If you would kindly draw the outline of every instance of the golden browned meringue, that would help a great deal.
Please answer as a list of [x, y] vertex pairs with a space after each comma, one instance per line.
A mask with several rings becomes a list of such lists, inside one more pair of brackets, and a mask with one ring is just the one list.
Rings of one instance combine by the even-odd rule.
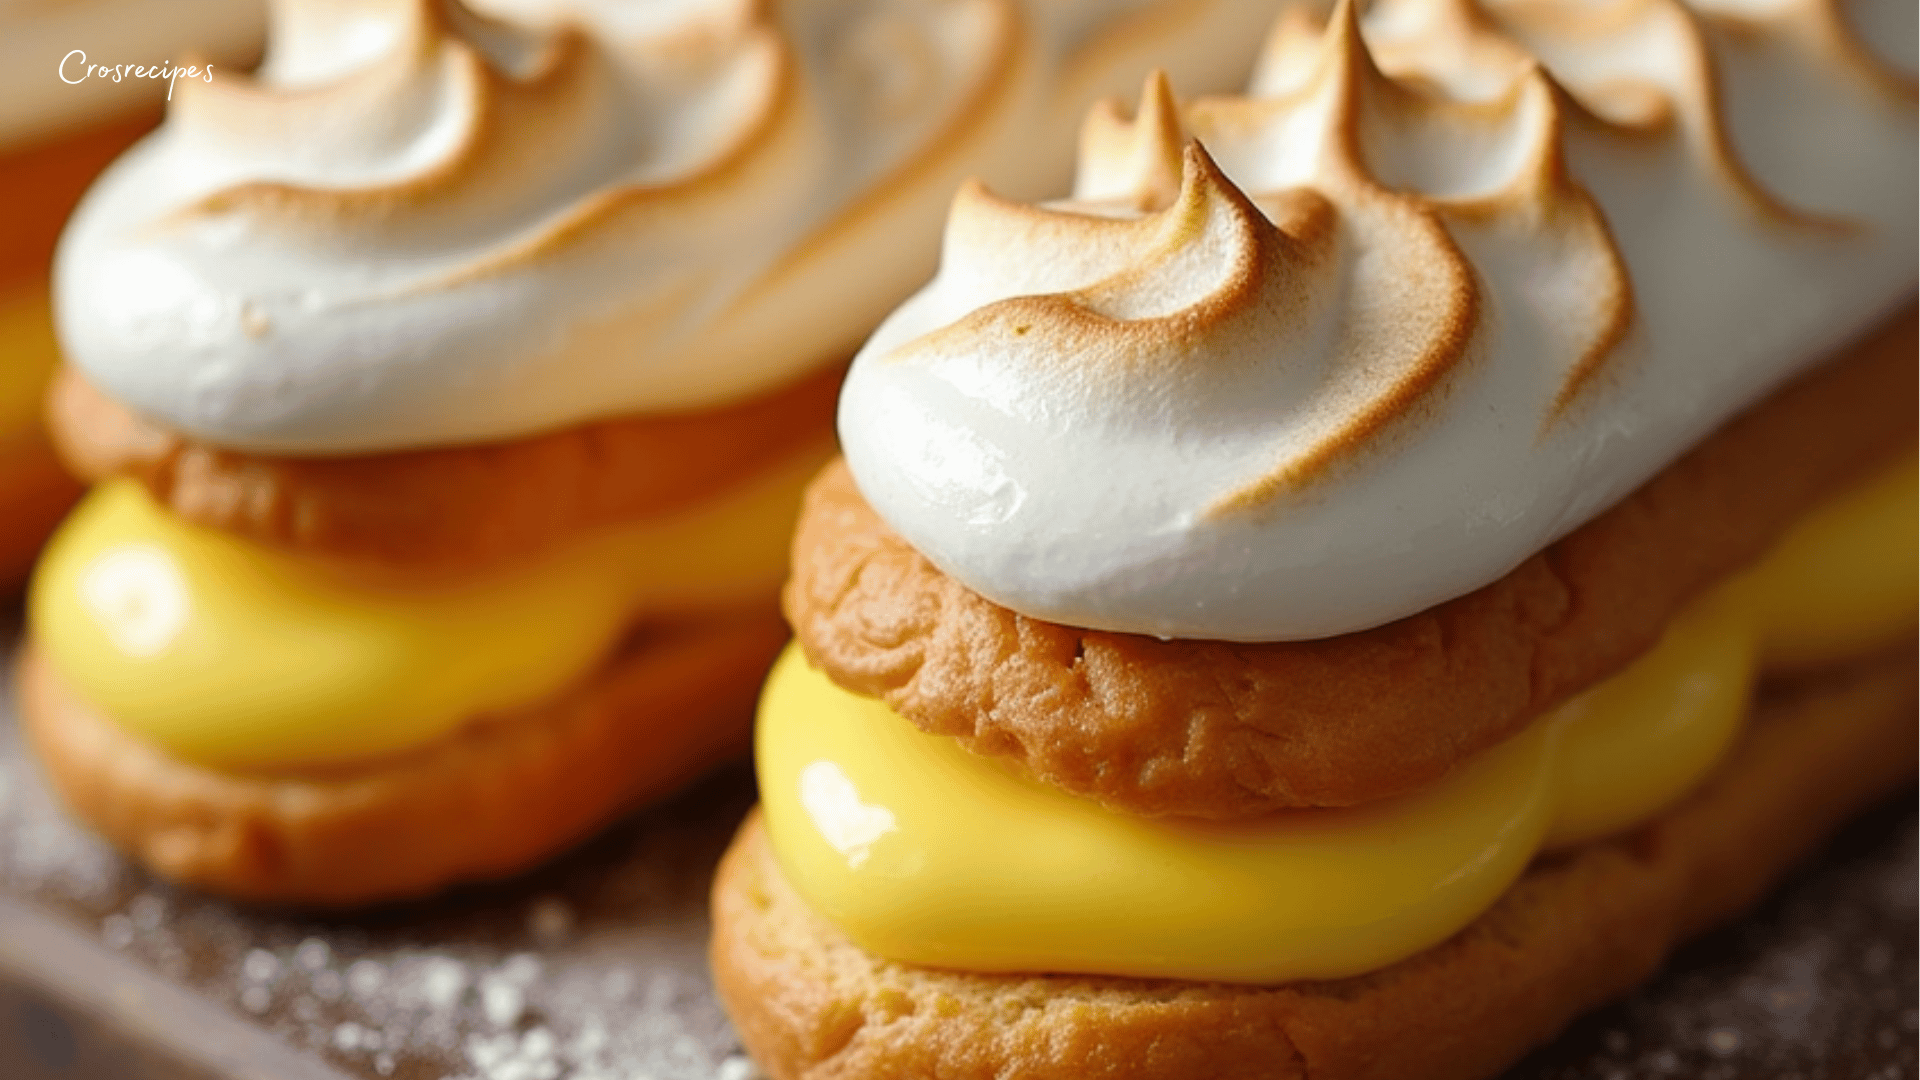
[[1097, 111], [1084, 132], [1074, 201], [1028, 208], [970, 188], [954, 203], [940, 276], [889, 320], [856, 361], [841, 403], [841, 439], [864, 496], [897, 531], [948, 574], [1000, 605], [1055, 623], [1174, 637], [1268, 640], [1326, 637], [1384, 623], [1484, 585], [1618, 499], [1738, 410], [1875, 323], [1913, 293], [1917, 150], [1911, 81], [1851, 37], [1826, 0], [1785, 0], [1748, 11], [1662, 0], [1385, 0], [1363, 21], [1348, 1], [1324, 19], [1301, 7], [1281, 18], [1248, 95], [1175, 104], [1153, 81], [1133, 122]]
[[1225, 85], [1245, 74], [1269, 0], [1109, 0], [1069, 5], [1014, 0], [714, 1], [637, 5], [607, 1], [476, 0], [485, 17], [449, 0], [278, 0], [271, 53], [258, 77], [179, 86], [167, 125], [105, 176], [66, 237], [58, 274], [62, 332], [75, 361], [107, 394], [164, 424], [221, 445], [282, 453], [329, 454], [496, 440], [610, 415], [716, 405], [762, 392], [844, 354], [930, 268], [940, 210], [962, 176], [982, 172], [1015, 193], [1042, 194], [1064, 179], [1070, 128], [1089, 101], [1129, 86], [1155, 61], [1202, 85]]

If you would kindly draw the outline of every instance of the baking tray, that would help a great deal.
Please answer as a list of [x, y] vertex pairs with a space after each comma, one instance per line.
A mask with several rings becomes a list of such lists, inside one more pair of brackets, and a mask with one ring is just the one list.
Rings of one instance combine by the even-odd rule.
[[[0, 701], [0, 1075], [13, 1080], [744, 1080], [756, 1077], [715, 999], [705, 965], [707, 880], [733, 828], [755, 798], [745, 765], [726, 768], [521, 879], [344, 919], [243, 908], [154, 880], [64, 818], [18, 739], [9, 688]], [[1659, 979], [1626, 1000], [1589, 1016], [1511, 1071], [1506, 1080], [1737, 1080], [1913, 1080], [1916, 1076], [1916, 813], [1911, 791], [1862, 816], [1749, 917], [1685, 948]], [[10, 660], [20, 627], [17, 605], [0, 612], [0, 653]]]

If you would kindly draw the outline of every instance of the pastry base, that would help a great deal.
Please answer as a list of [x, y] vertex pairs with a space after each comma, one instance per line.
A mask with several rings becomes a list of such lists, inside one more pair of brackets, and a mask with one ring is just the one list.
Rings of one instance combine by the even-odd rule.
[[775, 1080], [1079, 1080], [1185, 1080], [1196, 1077], [1275, 1080], [1462, 1080], [1490, 1076], [1549, 1039], [1573, 1018], [1647, 978], [1677, 944], [1753, 903], [1782, 873], [1848, 816], [1912, 778], [1916, 765], [1916, 655], [1911, 644], [1895, 654], [1766, 689], [1745, 735], [1708, 783], [1660, 818], [1619, 838], [1540, 858], [1492, 910], [1451, 940], [1382, 971], [1353, 979], [1272, 987], [1045, 975], [992, 975], [917, 968], [875, 959], [850, 943], [792, 892], [771, 853], [757, 814], [749, 819], [721, 864], [713, 895], [715, 929], [711, 955], [717, 987], [750, 1051]]
[[787, 636], [783, 624], [770, 609], [667, 626], [640, 633], [588, 682], [545, 706], [508, 716], [478, 720], [450, 737], [395, 758], [307, 775], [232, 775], [182, 761], [137, 738], [75, 697], [28, 642], [18, 659], [21, 721], [53, 784], [76, 815], [126, 853], [165, 878], [239, 899], [324, 908], [425, 896], [450, 884], [509, 876], [557, 852], [625, 809], [680, 786], [748, 746], [754, 699], [766, 671]]

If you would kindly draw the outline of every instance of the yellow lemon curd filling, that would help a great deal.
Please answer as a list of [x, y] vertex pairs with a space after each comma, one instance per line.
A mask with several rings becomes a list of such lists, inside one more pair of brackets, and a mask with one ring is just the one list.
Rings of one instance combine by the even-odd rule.
[[1913, 633], [1916, 608], [1916, 469], [1912, 457], [1812, 514], [1766, 559], [1684, 610], [1654, 649], [1630, 666], [1424, 790], [1358, 808], [1294, 811], [1228, 824], [1132, 817], [1032, 781], [943, 737], [924, 735], [881, 702], [842, 691], [791, 647], [774, 668], [762, 700], [756, 746], [766, 829], [786, 876], [815, 909], [870, 953], [905, 962], [983, 971], [1047, 971], [1265, 983], [1346, 976], [1377, 969], [1444, 940], [1489, 907], [1540, 850], [1614, 833], [1654, 815], [1700, 782], [1738, 733], [1758, 664], [1811, 664], [1846, 658]]
[[830, 452], [823, 446], [800, 453], [696, 508], [594, 534], [550, 554], [457, 583], [370, 585], [323, 565], [185, 522], [156, 505], [136, 482], [118, 481], [97, 487], [54, 536], [35, 575], [29, 602], [32, 634], [43, 656], [76, 695], [124, 727], [186, 761], [236, 771], [334, 765], [395, 753], [433, 741], [478, 716], [507, 712], [549, 699], [591, 673], [641, 614], [705, 609], [771, 598], [786, 570], [787, 543], [803, 487]]
[[49, 297], [44, 281], [0, 290], [0, 452], [16, 442], [38, 438], [42, 397], [60, 356], [55, 336]]

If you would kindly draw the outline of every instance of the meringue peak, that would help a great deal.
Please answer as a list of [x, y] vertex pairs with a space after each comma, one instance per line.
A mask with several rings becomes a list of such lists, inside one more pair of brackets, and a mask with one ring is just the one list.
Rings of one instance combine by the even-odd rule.
[[1294, 245], [1225, 177], [1198, 141], [1189, 141], [1182, 152], [1179, 190], [1171, 205], [1139, 222], [1147, 242], [1124, 270], [1080, 290], [1072, 298], [1084, 308], [1115, 321], [1164, 323], [1176, 319], [1179, 333], [1187, 333], [1245, 305], [1271, 276], [1268, 271], [1286, 260]]
[[[974, 184], [956, 199], [941, 278], [953, 288], [966, 290], [975, 309], [963, 319], [885, 356], [892, 363], [940, 362], [955, 341], [996, 341], [1039, 363], [1123, 363], [1138, 372], [1209, 359], [1183, 346], [1269, 305], [1284, 304], [1295, 283], [1287, 277], [1319, 256], [1315, 246], [1285, 234], [1227, 180], [1197, 141], [1184, 148], [1178, 194], [1167, 208], [1123, 220], [1092, 212], [1079, 200], [1037, 208], [1003, 201]], [[1292, 218], [1305, 235], [1323, 241], [1326, 234], [1308, 210]], [[1012, 263], [1030, 268], [1017, 283], [979, 271]]]
[[879, 0], [850, 6], [833, 0], [276, 0], [270, 56], [255, 78], [228, 75], [184, 93], [161, 130], [105, 175], [71, 224], [61, 260], [60, 319], [68, 352], [99, 388], [146, 415], [217, 445], [277, 453], [336, 454], [503, 439], [615, 415], [708, 408], [765, 392], [847, 356], [890, 306], [935, 268], [940, 216], [956, 185], [976, 172], [1022, 197], [1063, 188], [1070, 175], [1073, 130], [1092, 101], [1137, 87], [1156, 59], [1187, 84], [1224, 88], [1249, 69], [1269, 0], [1152, 4], [1154, 35], [1143, 35], [1140, 0]]
[[[530, 254], [581, 235], [578, 209], [682, 195], [767, 131], [785, 81], [783, 53], [768, 25], [740, 22], [700, 51], [618, 53], [570, 23], [543, 30], [494, 21], [449, 0], [360, 0], [335, 8], [308, 0], [283, 0], [276, 13], [302, 29], [268, 59], [258, 80], [236, 78], [207, 85], [178, 102], [168, 132], [198, 154], [225, 161], [227, 170], [210, 170], [213, 190], [188, 204], [175, 220], [245, 214], [262, 225], [299, 232], [303, 243], [354, 236], [379, 243], [390, 254], [443, 247], [446, 220], [480, 217], [516, 234], [487, 259], [429, 273], [411, 289], [470, 279], [484, 265], [498, 271], [509, 251]], [[700, 133], [667, 130], [667, 119], [678, 112], [705, 108], [720, 122]], [[341, 72], [339, 56], [360, 38], [384, 43], [358, 66]], [[271, 176], [259, 176], [262, 159], [275, 161]], [[224, 184], [221, 171], [246, 176]]]
[[[1326, 10], [1296, 4], [1273, 26], [1249, 94], [1168, 105], [1151, 82], [1132, 121], [1110, 108], [1088, 120], [1075, 201], [1022, 207], [971, 190], [954, 203], [940, 275], [883, 325], [852, 367], [841, 402], [841, 443], [861, 492], [888, 523], [949, 576], [1014, 611], [1066, 625], [1176, 637], [1276, 640], [1347, 633], [1410, 614], [1488, 583], [1627, 493], [1725, 419], [1907, 300], [1914, 287], [1916, 116], [1911, 98], [1849, 57], [1819, 0], [1383, 0], [1366, 11], [1345, 0]], [[1190, 139], [1178, 194], [1165, 201], [1166, 140]], [[1737, 35], [1721, 6], [1754, 5]]]
[[1113, 203], [1141, 212], [1162, 209], [1177, 198], [1183, 183], [1183, 149], [1187, 140], [1169, 79], [1158, 68], [1149, 74], [1143, 87], [1138, 107], [1132, 119], [1122, 117], [1115, 102], [1103, 100], [1089, 114], [1081, 130], [1078, 171], [1073, 192], [1073, 201], [1084, 204]]

